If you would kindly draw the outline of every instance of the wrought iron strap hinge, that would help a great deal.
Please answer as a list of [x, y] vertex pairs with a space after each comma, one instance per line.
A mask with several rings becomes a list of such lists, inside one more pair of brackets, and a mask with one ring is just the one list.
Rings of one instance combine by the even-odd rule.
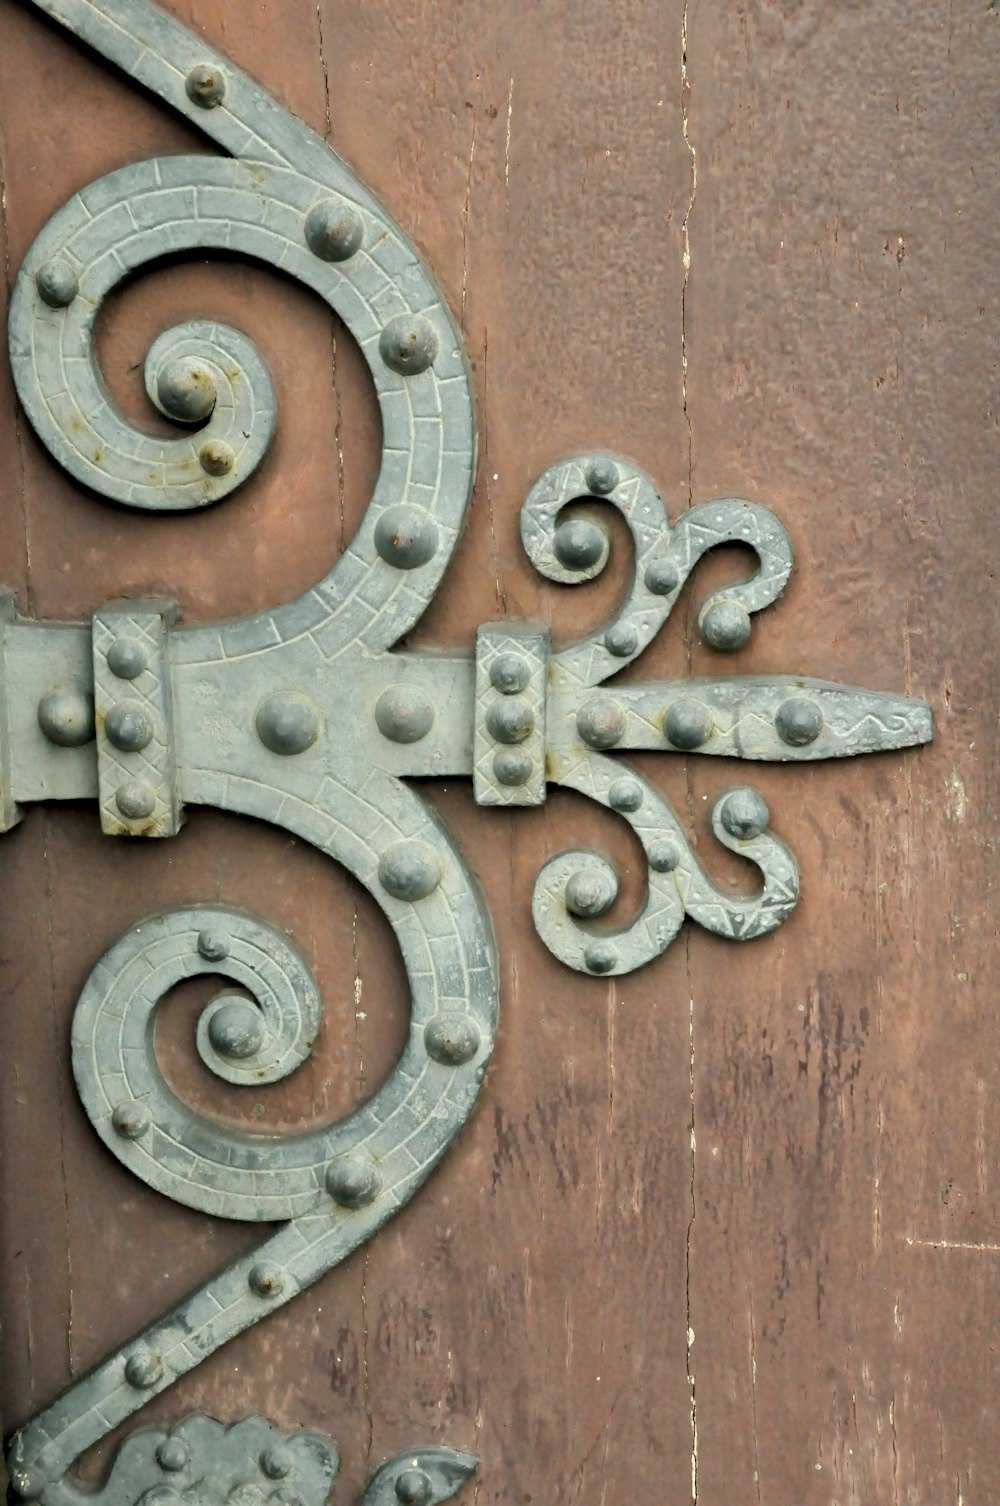
[[[234, 1132], [178, 1102], [151, 1047], [157, 1003], [178, 980], [207, 972], [222, 986], [201, 1016], [195, 1046], [220, 1080], [257, 1087], [290, 1075], [310, 1052], [323, 1008], [305, 957], [276, 927], [224, 904], [186, 906], [135, 923], [94, 967], [74, 1013], [71, 1059], [81, 1100], [97, 1134], [129, 1171], [169, 1197], [214, 1215], [280, 1225], [261, 1244], [67, 1389], [11, 1440], [12, 1488], [49, 1506], [76, 1506], [82, 1494], [66, 1473], [82, 1452], [229, 1338], [290, 1299], [368, 1238], [418, 1190], [472, 1111], [490, 1059], [497, 1021], [498, 967], [492, 929], [471, 870], [410, 781], [427, 775], [467, 778], [480, 806], [537, 806], [553, 785], [575, 791], [621, 815], [644, 850], [648, 882], [641, 910], [623, 927], [602, 923], [619, 889], [614, 867], [596, 851], [553, 854], [534, 883], [533, 916], [544, 945], [566, 966], [594, 975], [624, 974], [660, 955], [688, 916], [716, 934], [742, 941], [780, 926], [798, 899], [798, 869], [752, 787], [722, 791], [710, 816], [717, 840], [759, 868], [760, 892], [736, 897], [714, 886], [670, 804], [621, 756], [637, 749], [789, 763], [909, 747], [932, 737], [926, 703], [790, 676], [626, 683], [618, 676], [661, 631], [700, 558], [718, 544], [745, 544], [758, 559], [752, 578], [711, 594], [698, 610], [698, 632], [720, 658], [747, 643], [755, 615], [779, 599], [793, 565], [787, 532], [766, 507], [736, 498], [704, 502], [671, 521], [651, 479], [624, 458], [599, 451], [562, 461], [540, 477], [521, 507], [521, 539], [535, 569], [562, 586], [595, 579], [611, 554], [601, 507], [616, 508], [632, 536], [632, 575], [611, 620], [577, 642], [553, 645], [546, 626], [506, 621], [484, 625], [465, 653], [396, 650], [435, 594], [460, 535], [476, 468], [473, 399], [460, 333], [415, 248], [329, 146], [229, 62], [148, 0], [33, 0], [198, 127], [230, 156], [169, 156], [125, 167], [80, 190], [42, 229], [19, 273], [10, 311], [10, 359], [21, 404], [50, 455], [84, 486], [123, 506], [165, 512], [215, 505], [248, 479], [267, 450], [275, 424], [275, 391], [264, 360], [241, 332], [204, 319], [163, 331], [149, 348], [144, 379], [151, 404], [178, 426], [172, 439], [130, 425], [109, 396], [93, 348], [101, 302], [125, 276], [166, 253], [218, 249], [255, 258], [300, 280], [344, 319], [371, 370], [380, 406], [384, 447], [377, 485], [356, 536], [329, 573], [296, 601], [242, 620], [186, 626], [166, 601], [114, 600], [87, 625], [22, 620], [7, 595], [0, 610], [0, 825], [7, 830], [30, 801], [96, 799], [104, 833], [135, 838], [175, 836], [186, 806], [211, 806], [272, 822], [316, 845], [370, 890], [392, 928], [410, 979], [412, 1032], [392, 1076], [346, 1119], [288, 1138]], [[194, 1417], [168, 1433], [133, 1434], [96, 1499], [105, 1506], [145, 1501], [322, 1502], [337, 1466], [327, 1440], [283, 1439], [259, 1417], [231, 1427]], [[447, 1500], [474, 1468], [472, 1457], [432, 1446], [388, 1462], [371, 1478], [367, 1506]]]

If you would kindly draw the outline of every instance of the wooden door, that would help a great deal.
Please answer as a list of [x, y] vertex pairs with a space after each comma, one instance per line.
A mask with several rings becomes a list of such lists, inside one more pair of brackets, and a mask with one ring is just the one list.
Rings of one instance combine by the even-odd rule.
[[[702, 1506], [986, 1506], [1000, 1497], [998, 1406], [994, 908], [997, 219], [995, 80], [1000, 21], [985, 0], [923, 5], [626, 3], [285, 0], [161, 0], [162, 7], [333, 146], [419, 249], [461, 330], [472, 375], [480, 445], [472, 504], [446, 577], [403, 648], [471, 654], [478, 626], [495, 620], [548, 623], [558, 646], [603, 622], [628, 583], [630, 542], [615, 513], [610, 566], [591, 586], [558, 585], [534, 572], [518, 538], [521, 501], [554, 462], [598, 451], [629, 457], [656, 482], [672, 520], [719, 496], [766, 505], [791, 535], [796, 565], [786, 590], [726, 663], [698, 637], [697, 604], [746, 574], [745, 550], [716, 550], [633, 670], [610, 683], [797, 674], [929, 701], [933, 743], [844, 761], [753, 763], [641, 751], [630, 762], [665, 797], [722, 895], [752, 892], [755, 873], [712, 838], [708, 809], [734, 783], [759, 789], [801, 872], [801, 901], [779, 929], [743, 945], [692, 925], [642, 970], [602, 978], [562, 966], [531, 921], [535, 874], [567, 847], [599, 848], [618, 865], [622, 891], [605, 924], [626, 925], [643, 902], [648, 865], [622, 816], [556, 787], [534, 808], [477, 806], [464, 776], [424, 780], [418, 790], [460, 845], [496, 932], [501, 1013], [496, 1048], [474, 1112], [438, 1170], [391, 1222], [305, 1291], [205, 1359], [85, 1454], [81, 1475], [100, 1481], [124, 1436], [201, 1411], [229, 1424], [252, 1414], [333, 1437], [342, 1456], [335, 1500], [356, 1501], [379, 1460], [428, 1443], [471, 1452], [481, 1463], [459, 1500], [544, 1506], [696, 1501]], [[103, 952], [153, 912], [198, 901], [240, 906], [295, 938], [322, 992], [323, 1028], [305, 1066], [260, 1091], [225, 1086], [205, 1070], [192, 1043], [213, 979], [182, 983], [160, 1012], [156, 1050], [176, 1095], [227, 1127], [282, 1136], [340, 1118], [389, 1077], [409, 1037], [408, 977], [378, 904], [340, 865], [277, 825], [191, 804], [181, 834], [161, 842], [104, 836], [93, 799], [35, 803], [3, 840], [1, 1411], [9, 1435], [180, 1299], [261, 1241], [263, 1231], [185, 1208], [133, 1177], [93, 1133], [70, 1072], [70, 1028], [75, 1002]], [[184, 626], [247, 617], [307, 593], [357, 535], [380, 467], [380, 414], [366, 362], [345, 328], [303, 283], [241, 255], [182, 255], [123, 283], [102, 309], [96, 347], [113, 402], [142, 430], [170, 434], [143, 391], [145, 353], [164, 327], [205, 318], [245, 330], [269, 365], [280, 404], [275, 438], [255, 475], [215, 507], [165, 516], [110, 506], [46, 453], [3, 366], [0, 571], [25, 619], [83, 623], [114, 597], [172, 598]], [[0, 163], [7, 292], [39, 232], [77, 191], [129, 162], [217, 150], [184, 114], [153, 97], [25, 0], [0, 0]]]

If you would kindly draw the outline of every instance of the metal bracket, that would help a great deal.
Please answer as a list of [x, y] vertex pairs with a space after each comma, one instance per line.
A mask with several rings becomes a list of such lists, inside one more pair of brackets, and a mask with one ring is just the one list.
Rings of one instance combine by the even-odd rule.
[[[649, 871], [644, 906], [624, 928], [600, 923], [618, 893], [614, 868], [596, 852], [556, 854], [536, 881], [532, 911], [541, 940], [567, 966], [592, 975], [624, 974], [661, 954], [688, 915], [716, 934], [743, 941], [780, 926], [798, 900], [798, 871], [760, 796], [747, 786], [721, 794], [711, 813], [716, 838], [759, 868], [761, 892], [735, 898], [712, 885], [670, 805], [619, 755], [638, 749], [792, 762], [915, 746], [933, 735], [925, 703], [794, 677], [603, 685], [635, 659], [663, 627], [698, 559], [718, 544], [742, 542], [758, 556], [757, 573], [702, 603], [697, 630], [721, 656], [746, 644], [754, 616], [779, 598], [793, 565], [787, 532], [767, 508], [738, 498], [702, 503], [671, 523], [651, 480], [625, 458], [593, 452], [550, 468], [521, 508], [522, 543], [536, 570], [563, 586], [591, 580], [606, 567], [611, 545], [601, 521], [564, 510], [580, 498], [616, 507], [632, 535], [634, 566], [626, 595], [609, 622], [579, 641], [553, 648], [546, 628], [508, 622], [484, 625], [469, 652], [392, 652], [432, 599], [458, 541], [473, 482], [476, 446], [471, 389], [459, 332], [413, 246], [326, 143], [150, 0], [37, 0], [33, 2], [166, 101], [231, 155], [160, 158], [121, 169], [79, 191], [40, 233], [19, 274], [10, 312], [10, 357], [21, 404], [53, 458], [84, 486], [124, 506], [167, 512], [215, 505], [245, 481], [265, 454], [275, 423], [275, 392], [264, 361], [238, 330], [200, 320], [161, 333], [144, 370], [150, 402], [180, 426], [176, 438], [157, 438], [129, 424], [113, 405], [94, 356], [94, 329], [103, 299], [130, 272], [164, 253], [215, 248], [259, 259], [302, 281], [339, 314], [359, 344], [375, 382], [383, 425], [382, 470], [358, 534], [326, 577], [296, 601], [241, 621], [187, 627], [165, 602], [110, 602], [89, 625], [20, 621], [7, 598], [0, 619], [0, 827], [8, 829], [31, 800], [96, 799], [108, 835], [170, 837], [188, 805], [210, 805], [280, 824], [340, 862], [374, 895], [397, 937], [411, 985], [412, 1030], [404, 1057], [377, 1095], [342, 1122], [290, 1139], [229, 1133], [180, 1104], [164, 1083], [148, 1028], [159, 1000], [178, 979], [203, 971], [240, 984], [206, 1006], [196, 1036], [203, 1062], [228, 1083], [273, 1082], [295, 1070], [311, 1049], [322, 1007], [305, 959], [273, 926], [223, 905], [183, 907], [134, 925], [94, 968], [74, 1014], [72, 1054], [80, 1097], [98, 1135], [132, 1173], [170, 1197], [218, 1216], [281, 1224], [265, 1242], [80, 1380], [17, 1434], [10, 1449], [14, 1491], [49, 1506], [76, 1506], [81, 1493], [64, 1474], [83, 1451], [211, 1352], [327, 1272], [412, 1197], [470, 1115], [490, 1058], [497, 1018], [498, 968], [492, 931], [471, 871], [408, 780], [427, 775], [469, 778], [481, 806], [539, 805], [551, 784], [580, 792], [623, 816], [643, 846]], [[107, 1506], [175, 1500], [180, 1484], [200, 1501], [320, 1501], [336, 1470], [336, 1451], [321, 1439], [261, 1444], [271, 1425], [252, 1418], [231, 1428], [197, 1417], [171, 1432], [129, 1438], [97, 1500]], [[476, 1462], [444, 1449], [388, 1463], [371, 1480], [365, 1503], [445, 1500]], [[303, 1477], [290, 1493], [271, 1467], [290, 1450]], [[216, 1473], [196, 1478], [202, 1452]]]

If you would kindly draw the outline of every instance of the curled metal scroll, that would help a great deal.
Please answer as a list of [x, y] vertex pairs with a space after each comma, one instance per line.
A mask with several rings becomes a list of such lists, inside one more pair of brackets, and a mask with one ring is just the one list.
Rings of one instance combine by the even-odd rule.
[[[210, 249], [251, 257], [301, 281], [345, 321], [372, 372], [383, 424], [382, 468], [357, 535], [326, 576], [297, 600], [239, 621], [183, 626], [170, 602], [111, 601], [87, 625], [25, 622], [0, 595], [0, 830], [12, 826], [32, 799], [96, 799], [108, 835], [155, 838], [177, 834], [186, 805], [208, 805], [281, 825], [345, 867], [379, 903], [402, 953], [411, 992], [411, 1029], [403, 1056], [384, 1086], [341, 1122], [282, 1137], [232, 1131], [183, 1104], [165, 1080], [152, 1045], [155, 1009], [176, 981], [207, 972], [223, 984], [199, 1021], [195, 1045], [207, 1067], [228, 1084], [255, 1086], [291, 1075], [307, 1057], [321, 1023], [322, 1003], [304, 957], [273, 925], [223, 904], [187, 906], [141, 920], [95, 966], [73, 1016], [72, 1058], [81, 1100], [97, 1134], [129, 1171], [166, 1196], [215, 1216], [280, 1225], [261, 1244], [80, 1379], [16, 1434], [9, 1453], [14, 1493], [47, 1506], [78, 1506], [84, 1494], [66, 1473], [81, 1453], [228, 1339], [292, 1298], [369, 1237], [415, 1193], [471, 1114], [493, 1048], [499, 972], [489, 919], [471, 872], [408, 778], [446, 775], [470, 778], [480, 805], [537, 805], [558, 784], [621, 814], [643, 846], [647, 894], [629, 925], [607, 927], [618, 875], [601, 853], [576, 849], [547, 861], [534, 886], [537, 932], [560, 962], [591, 976], [623, 974], [659, 956], [688, 916], [716, 934], [743, 942], [784, 922], [798, 898], [797, 868], [758, 793], [740, 784], [714, 802], [713, 835], [760, 871], [759, 894], [725, 895], [710, 881], [670, 805], [620, 757], [634, 748], [790, 762], [909, 747], [932, 736], [925, 703], [791, 676], [609, 684], [661, 631], [700, 557], [720, 543], [747, 544], [758, 560], [751, 578], [712, 594], [698, 610], [698, 632], [721, 656], [747, 643], [755, 615], [779, 599], [793, 564], [787, 531], [766, 507], [733, 498], [699, 504], [672, 523], [651, 479], [624, 458], [595, 452], [553, 465], [532, 489], [521, 510], [521, 540], [536, 569], [560, 586], [593, 580], [609, 560], [609, 532], [581, 499], [618, 509], [634, 546], [630, 585], [608, 623], [576, 642], [555, 649], [543, 624], [485, 624], [473, 650], [445, 653], [393, 649], [430, 602], [454, 550], [473, 486], [476, 438], [469, 376], [458, 328], [411, 243], [326, 143], [150, 0], [32, 0], [197, 126], [230, 156], [169, 156], [122, 168], [80, 190], [40, 233], [20, 270], [10, 312], [10, 359], [22, 405], [52, 457], [83, 485], [120, 505], [168, 513], [220, 503], [253, 473], [268, 449], [280, 401], [261, 355], [239, 330], [201, 318], [158, 334], [143, 373], [151, 405], [178, 428], [169, 439], [143, 431], [116, 409], [96, 361], [94, 332], [103, 299], [127, 276], [167, 255]], [[183, 1500], [320, 1504], [337, 1469], [329, 1441], [281, 1440], [262, 1418], [229, 1427], [202, 1416], [127, 1440], [95, 1501], [101, 1506]], [[475, 1467], [471, 1456], [430, 1445], [381, 1465], [363, 1497], [368, 1506], [448, 1500]]]

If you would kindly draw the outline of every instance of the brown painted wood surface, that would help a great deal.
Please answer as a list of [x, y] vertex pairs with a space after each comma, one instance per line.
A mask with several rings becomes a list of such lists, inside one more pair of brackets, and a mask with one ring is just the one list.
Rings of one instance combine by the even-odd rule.
[[[516, 540], [519, 501], [545, 465], [576, 448], [618, 448], [654, 474], [673, 513], [713, 495], [743, 495], [774, 507], [793, 533], [798, 569], [733, 668], [804, 673], [927, 696], [937, 717], [930, 749], [836, 765], [751, 771], [804, 873], [801, 906], [776, 935], [741, 948], [688, 928], [661, 961], [612, 985], [562, 971], [532, 933], [530, 884], [548, 854], [580, 839], [616, 852], [637, 895], [636, 854], [613, 822], [567, 795], [513, 816], [477, 809], [460, 782], [426, 790], [459, 837], [487, 898], [502, 955], [503, 1021], [497, 1054], [475, 1119], [426, 1189], [370, 1246], [148, 1407], [142, 1418], [175, 1418], [193, 1407], [330, 1430], [344, 1458], [336, 1500], [351, 1501], [373, 1461], [416, 1440], [442, 1440], [482, 1456], [472, 1502], [583, 1506], [697, 1499], [704, 1506], [986, 1506], [1000, 1498], [996, 1324], [1000, 1303], [995, 922], [997, 111], [1000, 15], [987, 1], [706, 5], [668, 0], [367, 0], [170, 0], [169, 6], [329, 138], [420, 246], [463, 324], [475, 378], [482, 462], [467, 531], [442, 591], [411, 641], [460, 645], [493, 616], [541, 616], [564, 638], [607, 611], [615, 582], [567, 592], [534, 577]], [[168, 902], [224, 897], [291, 929], [312, 958], [327, 1004], [314, 1062], [249, 1111], [275, 1129], [340, 1112], [388, 1072], [405, 1032], [405, 980], [375, 907], [333, 864], [278, 831], [199, 811], [174, 842], [134, 845], [101, 838], [93, 808], [35, 808], [2, 845], [0, 1413], [11, 1427], [255, 1237], [172, 1205], [130, 1178], [89, 1131], [68, 1070], [68, 1023], [81, 982], [126, 925]], [[37, 446], [0, 371], [0, 576], [38, 617], [81, 618], [121, 590], [173, 594], [187, 619], [243, 613], [302, 591], [333, 560], [360, 517], [378, 462], [378, 415], [357, 351], [306, 292], [257, 268], [197, 260], [139, 280], [109, 306], [101, 334], [110, 385], [142, 421], [141, 361], [153, 333], [204, 312], [246, 327], [276, 372], [280, 433], [257, 479], [208, 515], [166, 520], [119, 513], [72, 485]], [[78, 188], [122, 162], [203, 145], [187, 128], [18, 0], [0, 0], [0, 160], [7, 283], [46, 219]], [[736, 886], [748, 875], [710, 840], [705, 807], [740, 767], [647, 755], [641, 765], [683, 812], [713, 875]], [[243, 1115], [190, 1060], [195, 988], [164, 1011], [169, 1067], [196, 1101]], [[632, 675], [710, 671], [688, 613], [669, 627]]]

